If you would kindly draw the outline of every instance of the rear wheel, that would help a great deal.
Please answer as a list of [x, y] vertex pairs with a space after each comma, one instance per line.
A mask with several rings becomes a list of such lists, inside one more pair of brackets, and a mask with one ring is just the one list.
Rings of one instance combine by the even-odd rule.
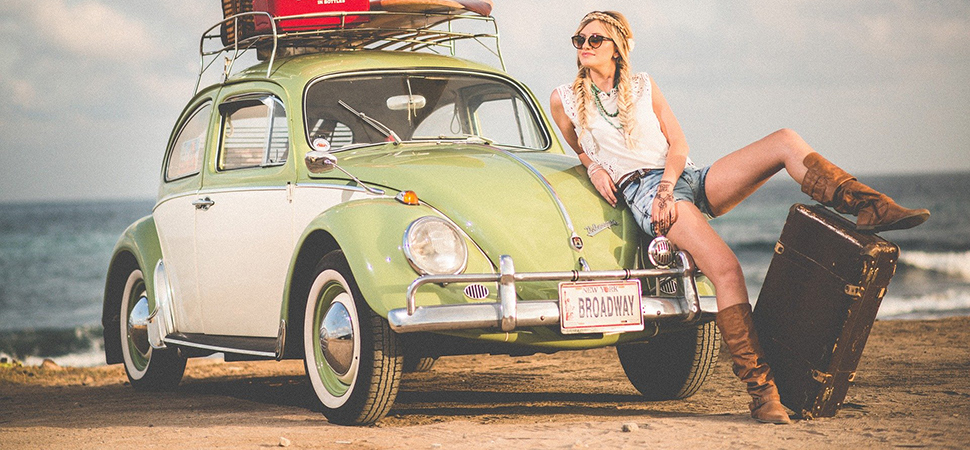
[[120, 333], [125, 370], [131, 385], [138, 390], [173, 390], [179, 383], [183, 375], [187, 359], [179, 357], [175, 349], [155, 349], [151, 347], [148, 337], [148, 319], [150, 312], [145, 281], [141, 270], [135, 269], [129, 274], [122, 295], [120, 310]]
[[384, 417], [390, 409], [396, 396], [402, 371], [402, 353], [397, 337], [390, 329], [386, 320], [372, 311], [362, 296], [342, 252], [334, 250], [322, 258], [315, 269], [313, 282], [309, 291], [304, 318], [305, 369], [315, 392], [324, 409], [324, 414], [331, 423], [350, 425], [371, 424]]
[[617, 352], [622, 366], [629, 380], [640, 393], [649, 400], [659, 400], [680, 399], [689, 397], [697, 392], [713, 370], [720, 347], [720, 334], [712, 320], [693, 329], [660, 335], [646, 343], [638, 343], [617, 346]]

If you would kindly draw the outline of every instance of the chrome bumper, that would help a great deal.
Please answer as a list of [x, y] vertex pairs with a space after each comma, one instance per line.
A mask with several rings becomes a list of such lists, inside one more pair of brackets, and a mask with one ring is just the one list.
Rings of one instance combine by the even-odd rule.
[[[694, 279], [697, 271], [692, 259], [688, 253], [682, 251], [677, 254], [679, 264], [673, 268], [657, 269], [515, 273], [511, 256], [500, 256], [500, 274], [425, 275], [416, 279], [407, 289], [407, 307], [389, 311], [388, 320], [391, 328], [399, 333], [472, 329], [500, 329], [507, 332], [526, 327], [560, 325], [559, 299], [517, 301], [515, 283], [534, 281], [574, 281], [623, 280], [635, 278], [668, 277], [679, 278], [685, 295], [681, 297], [665, 297], [641, 296], [641, 308], [645, 321], [676, 320], [683, 322], [695, 322], [703, 311], [716, 312], [716, 307], [712, 308], [713, 297], [703, 297], [704, 309]], [[493, 282], [499, 284], [498, 302], [461, 304], [416, 307], [415, 294], [420, 287], [429, 283], [472, 283], [477, 282]]]

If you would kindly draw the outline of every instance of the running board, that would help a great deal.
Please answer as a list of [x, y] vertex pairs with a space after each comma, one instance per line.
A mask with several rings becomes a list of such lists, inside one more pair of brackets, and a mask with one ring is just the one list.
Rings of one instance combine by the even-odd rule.
[[175, 333], [167, 335], [164, 339], [165, 344], [188, 347], [210, 351], [270, 358], [276, 359], [277, 355], [277, 338], [271, 338], [213, 335], [190, 333]]

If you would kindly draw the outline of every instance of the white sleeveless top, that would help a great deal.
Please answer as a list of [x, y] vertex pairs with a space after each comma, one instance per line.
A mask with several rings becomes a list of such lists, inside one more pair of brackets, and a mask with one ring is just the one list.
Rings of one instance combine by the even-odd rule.
[[[616, 183], [624, 175], [639, 169], [664, 169], [669, 145], [666, 136], [662, 133], [659, 121], [653, 109], [651, 83], [648, 73], [638, 73], [633, 76], [632, 84], [633, 94], [638, 130], [634, 135], [636, 148], [628, 150], [623, 132], [612, 124], [619, 125], [619, 117], [610, 117], [608, 121], [598, 109], [594, 100], [588, 109], [588, 130], [584, 133], [580, 131], [575, 98], [571, 84], [560, 85], [556, 90], [561, 99], [564, 110], [576, 129], [577, 136], [582, 135], [580, 142], [583, 151], [596, 163], [600, 164]], [[606, 112], [613, 114], [618, 111], [618, 92], [616, 88], [608, 92], [602, 92], [598, 94], [601, 103]]]

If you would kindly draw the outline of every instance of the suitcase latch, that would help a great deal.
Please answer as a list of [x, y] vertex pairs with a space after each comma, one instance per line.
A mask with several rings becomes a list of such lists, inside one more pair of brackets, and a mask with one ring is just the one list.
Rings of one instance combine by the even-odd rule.
[[774, 249], [775, 253], [780, 255], [784, 253], [785, 249], [784, 245], [779, 241], [775, 245]]
[[865, 292], [865, 288], [861, 286], [847, 284], [844, 289], [844, 293], [852, 297], [861, 298]]
[[816, 380], [817, 382], [821, 383], [825, 383], [832, 378], [832, 375], [818, 370], [812, 369], [812, 378]]

